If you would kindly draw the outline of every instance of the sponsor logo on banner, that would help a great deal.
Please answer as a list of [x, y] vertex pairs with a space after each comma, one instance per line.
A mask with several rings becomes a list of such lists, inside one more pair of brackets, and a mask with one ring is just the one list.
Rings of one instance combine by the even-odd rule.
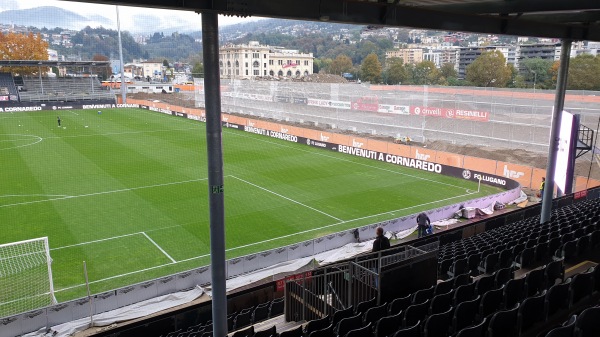
[[473, 175], [473, 176], [475, 180], [479, 180], [483, 182], [488, 182], [497, 185], [506, 186], [506, 180], [496, 176], [489, 175], [478, 173], [477, 173]]
[[425, 154], [419, 153], [418, 149], [416, 149], [415, 159], [416, 157], [416, 159], [425, 160], [425, 161], [429, 159], [431, 156], [429, 154]]
[[0, 101], [7, 101], [9, 100], [9, 96], [0, 96]]
[[25, 106], [23, 107], [10, 107], [0, 108], [0, 112], [18, 112], [37, 111], [41, 111], [43, 107], [39, 106]]
[[468, 180], [471, 179], [471, 172], [468, 170], [463, 170], [463, 171], [462, 175], [464, 179]]
[[523, 176], [524, 176], [524, 172], [517, 171], [511, 170], [508, 167], [508, 165], [504, 165], [503, 175], [508, 178], [517, 179]]
[[294, 275], [287, 276], [283, 279], [277, 280], [276, 283], [277, 290], [275, 291], [283, 291], [285, 287], [285, 284], [290, 281], [299, 281], [304, 279], [309, 280], [312, 278], [312, 271], [307, 271], [307, 272]]
[[293, 99], [293, 103], [296, 104], [298, 104], [307, 105], [308, 101], [308, 99], [306, 98], [300, 98], [294, 97]]
[[411, 115], [440, 117], [452, 119], [456, 119], [478, 121], [489, 121], [489, 113], [482, 111], [467, 110], [455, 109], [439, 108], [433, 107], [415, 106], [411, 106], [409, 110]]

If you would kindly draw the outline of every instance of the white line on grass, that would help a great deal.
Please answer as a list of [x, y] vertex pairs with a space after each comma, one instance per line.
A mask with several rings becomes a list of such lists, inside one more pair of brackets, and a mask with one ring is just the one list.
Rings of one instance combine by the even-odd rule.
[[0, 198], [11, 197], [34, 197], [38, 196], [49, 197], [67, 197], [70, 195], [51, 194], [9, 194], [5, 195], [0, 195]]
[[173, 262], [171, 263], [177, 263], [177, 261], [175, 260], [162, 248], [153, 240], [144, 232], [140, 232], [153, 244], [168, 258]]
[[102, 242], [131, 236], [138, 235], [142, 234], [144, 232], [135, 232], [137, 233], [133, 233], [116, 236], [107, 238], [90, 241], [86, 242], [80, 243], [64, 246], [52, 248], [49, 250], [57, 250], [61, 249], [68, 248], [85, 245], [89, 244], [94, 243]]
[[[460, 186], [426, 178], [417, 176], [402, 172], [371, 165], [338, 157], [325, 154], [326, 153], [319, 153], [319, 151], [311, 151], [271, 141], [267, 139], [263, 139], [251, 137], [251, 136], [242, 134], [235, 131], [228, 132], [228, 134], [236, 135], [240, 137], [251, 138], [259, 141], [269, 143], [281, 147], [290, 148], [295, 150], [304, 152], [325, 157], [330, 158], [363, 166], [368, 167], [379, 170], [393, 173], [410, 177], [421, 180], [433, 182], [439, 184], [453, 187], [457, 188], [464, 189], [464, 186]], [[353, 156], [357, 158], [361, 158], [362, 157]], [[400, 167], [406, 167], [398, 165]]]
[[[226, 249], [226, 252], [232, 251], [243, 248], [289, 237], [334, 226], [355, 221], [395, 212], [414, 208], [424, 206], [430, 204], [453, 199], [477, 193], [479, 192], [469, 192], [469, 193], [430, 202], [381, 213], [344, 221], [320, 227], [278, 237], [232, 248]], [[209, 254], [202, 255], [186, 259], [180, 260], [174, 263], [168, 263], [130, 272], [105, 278], [89, 282], [91, 284], [98, 283], [147, 271], [156, 269], [171, 265], [194, 260], [210, 256]], [[79, 287], [85, 286], [85, 284], [80, 284], [56, 290], [55, 292], [60, 292]]]
[[[27, 144], [9, 147], [7, 148], [0, 148], [0, 150], [6, 150], [15, 149], [23, 147], [35, 145], [43, 140], [43, 138], [35, 135], [30, 135], [12, 134], [4, 134], [2, 135], [9, 136], [20, 136], [31, 137], [36, 141], [28, 144]], [[17, 141], [22, 140], [28, 140], [24, 138], [25, 139], [16, 139]], [[13, 141], [15, 140], [10, 140]]]
[[194, 179], [183, 181], [174, 182], [159, 184], [143, 186], [129, 188], [116, 190], [107, 191], [85, 194], [69, 196], [53, 198], [41, 200], [32, 201], [1, 205], [0, 204], [0, 208], [7, 207], [39, 203], [51, 201], [72, 199], [76, 198], [94, 196], [114, 193], [127, 192], [141, 189], [145, 189], [172, 185], [183, 184], [187, 183], [201, 181], [209, 179], [207, 178], [197, 178], [199, 179]]
[[290, 198], [277, 193], [268, 189], [255, 184], [243, 179], [237, 177], [232, 175], [229, 176], [245, 183], [265, 191], [292, 202], [300, 205], [327, 216], [334, 219], [339, 221], [343, 221], [343, 220], [327, 213], [317, 209]]

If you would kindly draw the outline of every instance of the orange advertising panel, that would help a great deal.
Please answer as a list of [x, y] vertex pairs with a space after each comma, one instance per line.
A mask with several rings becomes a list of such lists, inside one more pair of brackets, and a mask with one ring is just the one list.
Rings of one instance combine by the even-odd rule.
[[389, 143], [387, 142], [375, 140], [369, 140], [368, 143], [367, 149], [369, 150], [387, 153], [388, 151], [388, 145]]
[[316, 130], [309, 129], [305, 129], [304, 133], [304, 137], [309, 138], [315, 140], [325, 141], [329, 141], [330, 138], [327, 135], [327, 140], [321, 139], [321, 132]]
[[533, 168], [532, 170], [531, 185], [525, 187], [529, 187], [534, 190], [539, 190], [541, 184], [542, 178], [543, 177], [545, 177], [546, 173], [546, 169]]
[[[334, 133], [330, 134], [328, 134], [330, 138], [329, 138], [328, 142], [340, 145], [349, 145], [350, 143], [350, 139], [348, 136]], [[325, 141], [322, 139], [317, 139], [323, 141]]]
[[463, 161], [464, 157], [465, 156], [446, 152], [438, 151], [437, 150], [435, 161], [436, 163], [457, 167], [463, 167]]
[[515, 180], [519, 182], [523, 186], [530, 186], [531, 184], [532, 168], [528, 166], [518, 165], [500, 161], [497, 161], [496, 175], [501, 176]]
[[491, 174], [495, 174], [496, 170], [496, 161], [492, 160], [466, 156], [464, 158], [464, 168]]
[[419, 159], [420, 160], [432, 162], [436, 160], [436, 153], [437, 151], [419, 147], [415, 147], [411, 146], [411, 158]]
[[357, 148], [366, 148], [369, 140], [365, 138], [353, 137], [350, 136], [350, 141], [348, 145]]
[[[301, 137], [304, 137], [305, 131], [304, 133], [304, 129], [296, 127], [284, 125], [281, 125], [281, 132], [287, 133], [293, 135]], [[284, 131], [285, 128], [288, 131]]]
[[229, 115], [228, 117], [227, 115], [227, 122], [240, 125], [247, 125], [247, 119], [243, 117], [241, 117]]
[[388, 152], [391, 154], [408, 158], [412, 157], [411, 156], [411, 147], [409, 146], [392, 143], [388, 145]]

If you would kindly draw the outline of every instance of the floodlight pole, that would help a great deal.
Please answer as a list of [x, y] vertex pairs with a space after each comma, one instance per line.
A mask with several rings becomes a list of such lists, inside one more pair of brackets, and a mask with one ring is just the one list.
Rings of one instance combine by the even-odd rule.
[[220, 91], [219, 48], [218, 29], [218, 17], [216, 13], [201, 13], [202, 23], [203, 58], [205, 75], [204, 84], [205, 98], [208, 169], [210, 228], [211, 259], [212, 305], [213, 337], [223, 337], [227, 335], [227, 316], [225, 246], [224, 195], [223, 185], [224, 181], [223, 172], [222, 133]]
[[122, 99], [122, 104], [126, 104], [126, 85], [124, 81], [124, 64], [122, 46], [121, 33], [120, 24], [119, 11], [119, 7], [117, 4], [116, 9], [117, 18], [118, 36], [119, 52], [120, 64], [121, 82], [120, 86]]
[[551, 219], [552, 201], [554, 190], [554, 181], [557, 155], [559, 143], [559, 133], [565, 96], [571, 47], [572, 41], [567, 39], [563, 39], [561, 48], [560, 65], [558, 72], [553, 115], [550, 139], [548, 159], [546, 171], [546, 178], [542, 198], [542, 206], [540, 219], [540, 223], [543, 224]]

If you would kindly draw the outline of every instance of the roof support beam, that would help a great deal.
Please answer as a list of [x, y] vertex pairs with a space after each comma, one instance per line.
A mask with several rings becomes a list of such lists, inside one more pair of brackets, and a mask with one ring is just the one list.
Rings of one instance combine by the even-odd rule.
[[[466, 14], [446, 11], [432, 10], [424, 6], [390, 6], [386, 3], [363, 1], [333, 0], [280, 0], [276, 1], [270, 0], [174, 0], [101, 0], [100, 3], [161, 8], [200, 12], [213, 12], [226, 15], [271, 17], [302, 20], [400, 27], [408, 27], [449, 31], [457, 31], [524, 36], [531, 36], [577, 40], [589, 40], [600, 41], [600, 26], [576, 26], [545, 22], [541, 23], [508, 16]], [[557, 7], [561, 3], [575, 3], [583, 7], [590, 7], [592, 2], [597, 6], [597, 0], [548, 0]], [[537, 9], [549, 7], [536, 0]], [[515, 2], [522, 4], [533, 0]], [[76, 0], [80, 2], [87, 2], [82, 0]]]

